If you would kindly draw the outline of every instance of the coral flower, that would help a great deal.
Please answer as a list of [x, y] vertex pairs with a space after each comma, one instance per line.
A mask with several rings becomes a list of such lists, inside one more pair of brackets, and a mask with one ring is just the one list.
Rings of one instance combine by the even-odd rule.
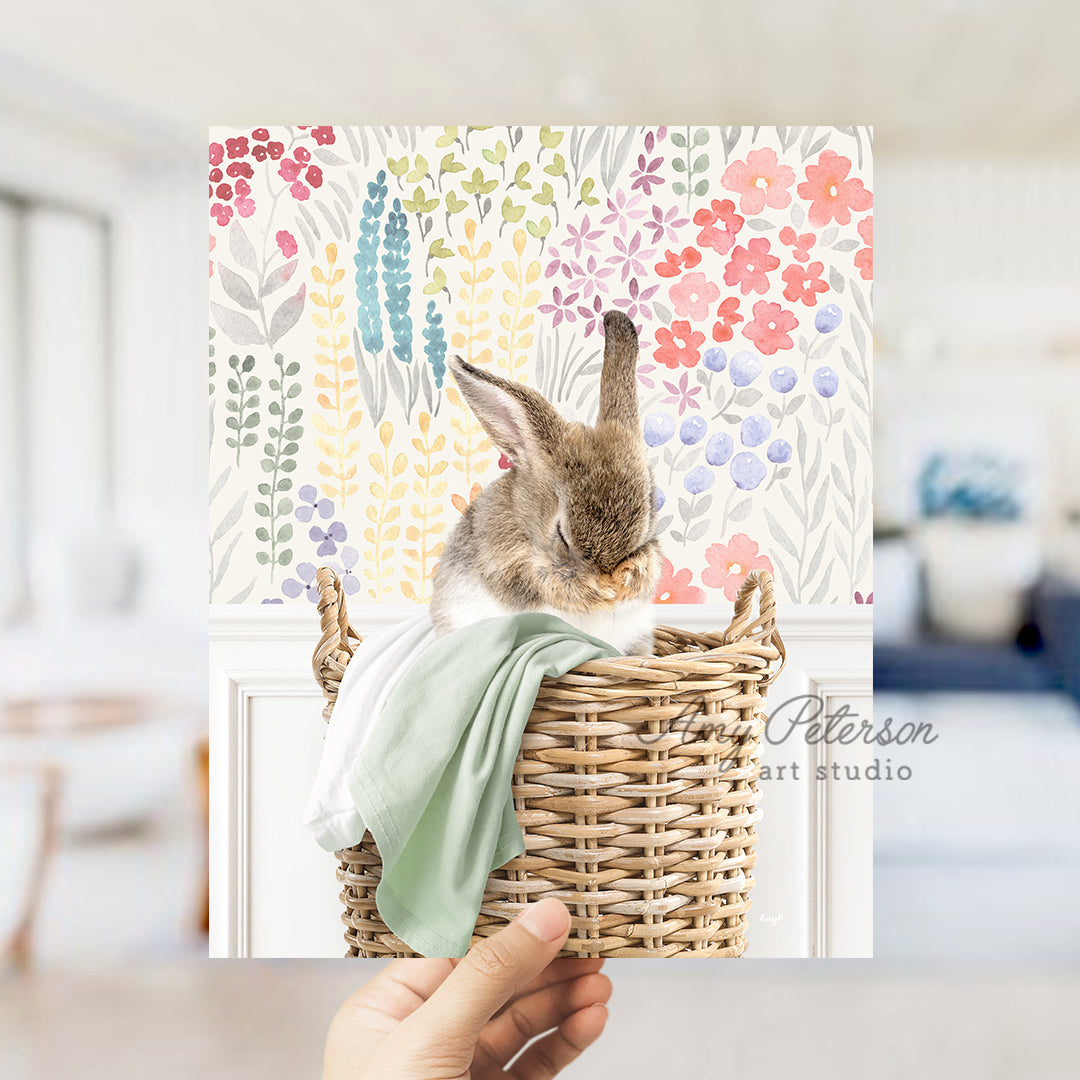
[[740, 195], [739, 210], [744, 214], [760, 214], [766, 206], [775, 209], [783, 209], [791, 203], [791, 195], [788, 189], [795, 180], [795, 171], [788, 166], [779, 164], [775, 150], [767, 148], [750, 151], [745, 161], [735, 161], [728, 166], [721, 178], [722, 187]]
[[780, 230], [779, 239], [784, 245], [793, 247], [792, 255], [798, 262], [806, 262], [809, 258], [809, 249], [814, 245], [816, 238], [813, 233], [806, 233], [797, 235], [792, 227], [786, 226]]
[[718, 322], [713, 325], [712, 335], [715, 341], [721, 342], [730, 341], [733, 335], [733, 328], [738, 323], [744, 321], [744, 316], [738, 313], [739, 297], [729, 297], [722, 302], [717, 310]]
[[699, 347], [705, 340], [705, 334], [691, 329], [690, 322], [683, 320], [676, 320], [670, 328], [661, 327], [656, 330], [656, 339], [659, 344], [653, 355], [657, 362], [661, 363], [675, 371], [681, 365], [688, 368], [697, 365], [700, 359]]
[[[697, 238], [697, 242], [700, 246], [712, 248], [722, 255], [726, 255], [732, 248], [736, 236], [746, 220], [736, 213], [733, 200], [721, 200], [712, 199], [710, 208], [700, 208], [694, 215], [694, 223], [703, 226]], [[723, 229], [716, 228], [716, 222], [723, 223]]]
[[765, 569], [774, 574], [774, 567], [768, 557], [759, 553], [758, 544], [742, 532], [733, 536], [727, 545], [716, 543], [706, 548], [706, 560], [708, 564], [701, 576], [703, 583], [709, 587], [722, 589], [727, 600], [735, 600], [740, 586], [752, 569]]
[[828, 225], [834, 218], [839, 225], [846, 225], [851, 221], [851, 210], [864, 211], [872, 207], [872, 193], [865, 188], [860, 178], [847, 179], [852, 164], [849, 159], [830, 150], [823, 150], [817, 164], [806, 166], [806, 182], [798, 185], [797, 192], [801, 198], [811, 200], [808, 216], [812, 225], [819, 227]]
[[781, 275], [786, 284], [783, 294], [784, 298], [792, 302], [800, 301], [809, 306], [816, 306], [817, 294], [828, 291], [828, 285], [821, 277], [823, 262], [815, 261], [804, 267], [796, 263], [788, 266]]
[[708, 319], [712, 303], [719, 298], [720, 292], [719, 287], [700, 272], [685, 274], [681, 280], [670, 287], [669, 294], [677, 314], [696, 321]]
[[857, 227], [857, 231], [867, 246], [856, 252], [854, 259], [854, 264], [860, 271], [860, 275], [865, 281], [873, 278], [873, 218], [871, 214], [862, 220]]
[[771, 355], [779, 350], [793, 348], [793, 342], [789, 333], [798, 326], [798, 320], [794, 313], [781, 308], [779, 304], [759, 300], [753, 307], [754, 319], [742, 329], [743, 336], [752, 341], [758, 350], [765, 355]]
[[688, 603], [704, 603], [707, 598], [704, 590], [691, 584], [693, 573], [689, 568], [675, 570], [670, 560], [664, 557], [662, 573], [654, 595], [654, 602], [671, 604]]
[[724, 282], [730, 286], [739, 285], [745, 296], [752, 291], [762, 294], [768, 293], [769, 285], [767, 273], [780, 265], [780, 259], [770, 254], [770, 243], [765, 237], [757, 237], [749, 240], [745, 247], [741, 245], [735, 247], [724, 273]]

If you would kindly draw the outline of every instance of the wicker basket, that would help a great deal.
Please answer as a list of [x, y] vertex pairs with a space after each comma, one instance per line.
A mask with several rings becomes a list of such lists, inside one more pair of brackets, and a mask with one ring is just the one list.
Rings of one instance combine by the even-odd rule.
[[[492, 934], [520, 913], [526, 904], [549, 894], [567, 903], [573, 928], [562, 955], [632, 957], [739, 957], [745, 950], [758, 811], [759, 741], [766, 720], [760, 708], [785, 648], [776, 629], [772, 580], [764, 571], [752, 571], [738, 592], [732, 623], [724, 633], [693, 633], [660, 626], [655, 632], [655, 656], [591, 660], [558, 679], [545, 678], [526, 726], [513, 780], [513, 795], [527, 850], [490, 876], [472, 940]], [[337, 852], [348, 956], [417, 956], [381, 921], [374, 899], [382, 862], [369, 832], [358, 846]], [[322, 636], [313, 658], [314, 673], [328, 701], [323, 716], [329, 721], [343, 672], [359, 638], [349, 624], [339, 580], [332, 569], [321, 568], [317, 576]], [[760, 590], [759, 614], [750, 611], [752, 595]]]

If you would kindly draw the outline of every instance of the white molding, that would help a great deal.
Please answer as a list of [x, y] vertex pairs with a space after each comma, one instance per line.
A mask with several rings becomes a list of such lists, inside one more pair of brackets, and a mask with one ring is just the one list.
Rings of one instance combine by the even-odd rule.
[[[280, 604], [210, 604], [210, 641], [215, 642], [266, 640], [285, 641], [303, 640], [314, 645], [317, 640], [318, 615], [314, 605], [309, 603]], [[862, 639], [872, 632], [872, 605], [801, 605], [779, 604], [777, 612], [777, 623], [783, 640], [801, 640], [811, 635], [816, 639]], [[723, 602], [695, 605], [654, 605], [654, 623], [693, 629], [723, 630], [731, 620], [731, 605]], [[383, 604], [357, 604], [349, 607], [350, 622], [358, 633], [365, 634], [415, 616], [418, 605], [405, 603]]]

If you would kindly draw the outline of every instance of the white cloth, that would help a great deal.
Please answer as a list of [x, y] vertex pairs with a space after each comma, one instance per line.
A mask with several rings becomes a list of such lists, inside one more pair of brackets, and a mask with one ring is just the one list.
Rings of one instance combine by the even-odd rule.
[[321, 847], [329, 851], [356, 845], [361, 839], [365, 829], [347, 783], [361, 748], [372, 730], [392, 689], [411, 664], [437, 638], [427, 611], [416, 617], [384, 628], [366, 637], [357, 647], [345, 670], [326, 736], [314, 784], [305, 809], [304, 823]]

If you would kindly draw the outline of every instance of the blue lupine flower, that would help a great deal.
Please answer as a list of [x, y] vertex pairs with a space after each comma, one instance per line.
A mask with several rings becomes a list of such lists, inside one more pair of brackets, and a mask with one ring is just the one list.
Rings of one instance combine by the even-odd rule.
[[764, 442], [771, 433], [771, 422], [766, 416], [755, 414], [744, 419], [740, 426], [740, 437], [743, 445], [752, 447], [757, 446]]
[[786, 366], [776, 368], [772, 371], [769, 378], [770, 384], [775, 391], [786, 394], [792, 390], [798, 381], [798, 377], [793, 368]]
[[675, 431], [675, 419], [668, 414], [659, 412], [647, 414], [644, 420], [643, 433], [646, 444], [651, 447], [655, 447], [664, 444], [671, 438]]
[[703, 365], [710, 370], [717, 372], [723, 371], [727, 364], [727, 356], [725, 351], [719, 347], [711, 347], [704, 352], [702, 360]]
[[730, 474], [737, 487], [743, 490], [751, 490], [757, 487], [766, 476], [767, 469], [764, 463], [753, 452], [745, 451], [734, 456], [731, 461]]
[[689, 471], [684, 478], [684, 486], [689, 493], [696, 495], [708, 490], [715, 483], [715, 474], [707, 466], [697, 466]]
[[786, 441], [782, 439], [776, 439], [771, 442], [767, 449], [767, 457], [769, 461], [779, 464], [785, 463], [790, 460], [792, 453], [791, 445]]
[[726, 433], [722, 432], [714, 435], [709, 439], [706, 445], [706, 461], [711, 465], [720, 466], [726, 463], [732, 454], [734, 447], [733, 439]]
[[429, 300], [426, 309], [425, 319], [426, 325], [422, 333], [427, 342], [425, 346], [425, 352], [432, 368], [436, 386], [441, 388], [446, 370], [445, 360], [446, 348], [446, 342], [442, 325], [443, 315], [435, 312], [435, 300]]
[[829, 398], [836, 394], [838, 387], [838, 375], [833, 369], [827, 366], [822, 366], [816, 370], [813, 376], [813, 384], [819, 395], [825, 398]]
[[393, 352], [402, 363], [410, 363], [412, 358], [412, 322], [409, 314], [410, 276], [408, 269], [408, 259], [410, 248], [407, 216], [401, 208], [400, 200], [396, 198], [384, 229], [383, 280], [386, 292], [384, 304], [395, 343]]
[[729, 373], [733, 385], [741, 387], [748, 386], [755, 380], [762, 370], [762, 363], [755, 353], [747, 350], [743, 350], [735, 354], [730, 360]]
[[384, 182], [386, 178], [385, 170], [380, 170], [375, 181], [367, 184], [368, 197], [363, 204], [363, 214], [359, 226], [358, 250], [354, 258], [356, 268], [356, 294], [359, 302], [358, 313], [358, 326], [364, 348], [376, 353], [381, 352], [383, 345], [383, 328], [378, 286], [378, 251], [380, 239], [380, 222], [385, 206], [384, 202], [388, 189]]
[[699, 415], [690, 415], [682, 422], [679, 432], [680, 440], [686, 445], [693, 445], [699, 442], [707, 432], [707, 422]]
[[829, 333], [835, 330], [840, 324], [842, 320], [842, 310], [835, 304], [826, 304], [818, 310], [815, 317], [815, 329], [821, 333]]

